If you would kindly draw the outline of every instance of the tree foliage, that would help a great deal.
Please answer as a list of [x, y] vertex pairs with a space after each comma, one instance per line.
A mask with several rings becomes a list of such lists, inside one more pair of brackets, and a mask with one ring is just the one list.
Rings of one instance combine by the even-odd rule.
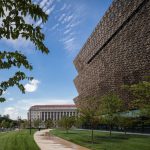
[[112, 125], [117, 118], [118, 116], [118, 112], [120, 112], [122, 108], [123, 104], [123, 102], [116, 94], [111, 92], [111, 93], [108, 94], [103, 96], [101, 99], [100, 110], [100, 114], [101, 114], [104, 121], [105, 122], [109, 125], [110, 133], [111, 136]]
[[45, 121], [45, 124], [46, 128], [50, 128], [54, 127], [54, 124], [52, 119], [49, 119]]
[[33, 123], [35, 128], [39, 128], [40, 122], [41, 122], [40, 119], [37, 119], [33, 120]]
[[[0, 0], [0, 19], [2, 20], [0, 26], [0, 39], [10, 39], [15, 40], [19, 38], [23, 38], [30, 41], [35, 45], [36, 49], [40, 50], [42, 53], [46, 53], [46, 55], [49, 51], [47, 47], [45, 46], [43, 42], [45, 38], [44, 34], [41, 31], [41, 27], [39, 26], [35, 26], [34, 24], [28, 23], [26, 18], [29, 17], [34, 21], [42, 20], [42, 24], [46, 22], [48, 18], [48, 16], [37, 4], [33, 4], [31, 0]], [[32, 66], [28, 61], [26, 56], [19, 51], [17, 50], [0, 50], [0, 69], [9, 69], [13, 67], [20, 69], [20, 67], [23, 67], [28, 70], [32, 70]], [[21, 81], [25, 79], [29, 80], [33, 79], [32, 77], [28, 77], [25, 73], [19, 70], [15, 74], [15, 75], [11, 77], [7, 80], [0, 83], [0, 102], [6, 101], [5, 100], [5, 99], [2, 95], [9, 87], [16, 86], [20, 89], [22, 93], [25, 93], [25, 89]]]
[[135, 102], [137, 103], [137, 107], [145, 107], [145, 105], [150, 105], [150, 82], [146, 81], [141, 81], [143, 82], [139, 82], [138, 84], [133, 84], [129, 86], [130, 85], [126, 85], [125, 88], [132, 92], [132, 93], [135, 97]]
[[73, 116], [71, 117], [66, 116], [64, 117], [60, 120], [58, 122], [58, 126], [66, 130], [67, 134], [68, 132], [68, 131], [75, 123], [75, 118]]
[[16, 124], [18, 124], [16, 120], [12, 120], [8, 117], [10, 116], [8, 115], [1, 116], [0, 114], [0, 128], [16, 128], [14, 127], [18, 125]]
[[80, 119], [82, 123], [86, 123], [88, 122], [90, 124], [91, 128], [91, 138], [93, 144], [94, 141], [94, 133], [93, 131], [94, 129], [100, 121], [99, 110], [100, 107], [98, 106], [100, 105], [99, 102], [100, 101], [98, 101], [94, 98], [87, 97], [89, 98], [85, 98], [87, 99], [82, 101], [84, 101], [84, 104], [81, 104], [79, 107], [79, 109]]
[[146, 115], [146, 113], [149, 117], [150, 113], [150, 80], [149, 82], [150, 77], [145, 77], [146, 80], [140, 82], [136, 84], [128, 85], [124, 85], [123, 88], [129, 91], [133, 94], [134, 98], [131, 103], [131, 108], [133, 109], [137, 109], [141, 110], [141, 114]]
[[116, 124], [120, 126], [119, 127], [123, 128], [125, 135], [126, 133], [127, 128], [132, 127], [132, 126], [134, 122], [134, 121], [133, 117], [125, 116], [121, 115], [117, 117], [119, 118], [118, 119]]

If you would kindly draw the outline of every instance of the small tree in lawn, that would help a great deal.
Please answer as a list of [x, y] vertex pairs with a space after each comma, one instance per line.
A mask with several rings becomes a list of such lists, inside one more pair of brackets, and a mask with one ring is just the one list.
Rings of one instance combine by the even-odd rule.
[[3, 120], [1, 124], [2, 127], [4, 128], [8, 128], [8, 122], [5, 120]]
[[114, 93], [110, 92], [112, 93], [109, 93], [109, 94], [102, 97], [101, 100], [100, 109], [100, 113], [102, 116], [102, 117], [109, 126], [110, 134], [111, 137], [112, 126], [114, 121], [118, 115], [117, 113], [121, 110], [123, 104], [121, 99]]
[[91, 126], [91, 138], [93, 144], [94, 141], [94, 131], [93, 131], [94, 129], [100, 121], [100, 118], [98, 114], [99, 106], [99, 101], [98, 101], [94, 98], [86, 98], [88, 99], [84, 100], [84, 103], [79, 106], [79, 108], [80, 118], [81, 122], [88, 122]]
[[45, 124], [46, 128], [53, 128], [54, 124], [52, 120], [53, 119], [50, 119], [46, 120]]
[[75, 123], [75, 118], [74, 117], [70, 117], [66, 116], [64, 117], [60, 120], [58, 122], [58, 126], [66, 130], [66, 132], [67, 134], [69, 130]]
[[124, 116], [120, 115], [119, 117], [118, 115], [118, 120], [117, 125], [118, 125], [124, 129], [124, 132], [126, 136], [126, 132], [127, 128], [132, 126], [133, 125], [133, 121], [134, 121], [132, 117], [126, 116]]
[[[29, 124], [30, 123], [26, 120], [23, 120], [21, 123], [21, 128], [23, 129], [28, 128]], [[34, 125], [35, 127], [35, 124]]]
[[40, 122], [40, 120], [39, 119], [35, 119], [33, 122], [35, 128], [39, 128]]
[[14, 126], [15, 126], [13, 121], [11, 122], [10, 123], [10, 128], [14, 128]]

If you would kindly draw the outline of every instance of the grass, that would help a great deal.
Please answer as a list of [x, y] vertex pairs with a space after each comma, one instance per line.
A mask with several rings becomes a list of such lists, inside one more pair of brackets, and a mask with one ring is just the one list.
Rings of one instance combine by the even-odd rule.
[[22, 130], [20, 131], [13, 131], [5, 133], [0, 133], [0, 150], [39, 150], [39, 149], [35, 142], [34, 143], [33, 134], [35, 131], [36, 130], [32, 131], [32, 135], [30, 135], [28, 130]]
[[110, 138], [109, 133], [94, 131], [94, 144], [91, 143], [91, 131], [87, 130], [86, 131], [80, 130], [82, 131], [76, 130], [71, 130], [67, 135], [66, 131], [64, 131], [56, 129], [56, 130], [51, 131], [52, 134], [67, 140], [80, 145], [88, 148], [94, 150], [150, 150], [150, 136], [136, 135], [127, 135], [115, 133], [114, 135], [114, 132]]

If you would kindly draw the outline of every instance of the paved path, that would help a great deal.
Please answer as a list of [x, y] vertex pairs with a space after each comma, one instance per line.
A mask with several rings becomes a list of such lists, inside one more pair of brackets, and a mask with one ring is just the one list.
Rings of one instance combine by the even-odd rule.
[[70, 142], [60, 138], [54, 136], [50, 136], [48, 135], [49, 129], [45, 130], [37, 131], [34, 135], [34, 139], [37, 144], [40, 148], [42, 150], [90, 150], [86, 148], [85, 148]]

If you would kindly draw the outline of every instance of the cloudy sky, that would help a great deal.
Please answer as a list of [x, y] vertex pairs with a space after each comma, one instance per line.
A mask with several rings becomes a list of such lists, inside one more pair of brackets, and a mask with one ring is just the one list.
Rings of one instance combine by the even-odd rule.
[[[30, 42], [23, 39], [13, 40], [9, 40], [2, 39], [0, 42], [0, 50], [17, 50], [21, 51], [26, 55], [33, 66], [33, 70], [31, 72], [23, 70], [30, 76], [34, 76], [34, 80], [24, 82], [26, 90], [26, 94], [22, 94], [16, 87], [7, 89], [9, 90], [4, 93], [4, 95], [7, 99], [7, 101], [3, 103], [0, 103], [0, 115], [9, 114], [12, 119], [16, 119], [19, 115], [23, 118], [27, 118], [27, 112], [30, 106], [37, 104], [73, 104], [73, 98], [77, 96], [78, 94], [73, 83], [73, 79], [76, 77], [77, 73], [73, 64], [74, 59], [93, 30], [110, 5], [113, 0], [34, 0], [35, 3], [39, 3], [40, 5], [47, 14], [49, 14], [49, 19], [47, 23], [43, 25], [40, 20], [35, 23], [35, 25], [40, 25], [46, 37], [45, 43], [51, 52], [47, 55], [42, 55], [39, 51], [35, 50], [34, 46]], [[0, 81], [6, 80], [13, 75], [17, 69], [13, 68], [9, 70], [0, 70]], [[26, 19], [29, 23], [33, 23], [31, 18], [27, 17]]]

